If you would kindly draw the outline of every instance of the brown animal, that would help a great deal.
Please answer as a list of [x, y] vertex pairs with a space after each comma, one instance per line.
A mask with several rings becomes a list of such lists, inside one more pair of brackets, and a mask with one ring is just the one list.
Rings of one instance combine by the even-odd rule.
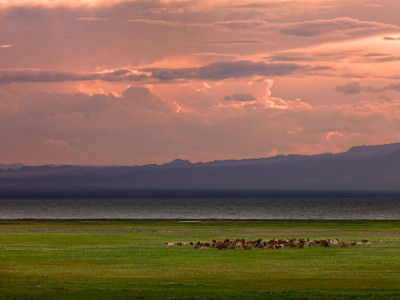
[[219, 250], [223, 250], [225, 247], [225, 245], [223, 243], [219, 242], [218, 242], [215, 247]]
[[264, 249], [264, 246], [263, 245], [258, 243], [258, 244], [255, 245], [256, 250], [257, 249], [262, 249], [260, 250]]
[[247, 244], [245, 244], [242, 246], [244, 250], [250, 250], [253, 248]]

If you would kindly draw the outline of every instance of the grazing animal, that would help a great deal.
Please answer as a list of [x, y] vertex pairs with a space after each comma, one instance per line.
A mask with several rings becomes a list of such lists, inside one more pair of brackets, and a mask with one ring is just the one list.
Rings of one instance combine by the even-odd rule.
[[219, 242], [220, 243], [217, 243], [215, 247], [219, 250], [221, 250], [225, 248], [225, 245], [223, 243]]
[[174, 243], [171, 243], [165, 242], [165, 244], [167, 248], [171, 248], [174, 247]]
[[258, 243], [255, 245], [256, 250], [257, 249], [264, 249], [264, 246], [262, 244]]
[[[362, 239], [362, 241], [357, 241], [353, 239], [348, 242], [340, 242], [338, 238], [332, 239], [328, 238], [319, 240], [313, 240], [309, 238], [304, 238], [276, 239], [272, 239], [267, 242], [260, 238], [256, 240], [250, 240], [240, 239], [232, 240], [226, 239], [222, 241], [213, 240], [210, 242], [200, 242], [195, 243], [191, 242], [181, 242], [171, 243], [165, 242], [166, 247], [169, 248], [176, 246], [183, 246], [189, 244], [195, 248], [204, 251], [211, 247], [220, 250], [234, 250], [237, 248], [241, 248], [245, 250], [259, 249], [260, 250], [264, 249], [275, 250], [281, 250], [285, 248], [293, 248], [302, 249], [306, 247], [320, 246], [327, 248], [332, 246], [330, 245], [337, 245], [343, 248], [351, 246], [360, 246], [364, 243], [368, 246], [372, 246], [372, 243], [367, 239]], [[384, 240], [380, 240], [379, 243], [384, 245]]]
[[244, 250], [250, 250], [253, 248], [247, 244], [245, 244], [242, 246]]
[[182, 243], [181, 242], [177, 242], [177, 246], [182, 246]]
[[384, 244], [384, 240], [380, 240], [379, 244], [380, 242], [380, 244]]

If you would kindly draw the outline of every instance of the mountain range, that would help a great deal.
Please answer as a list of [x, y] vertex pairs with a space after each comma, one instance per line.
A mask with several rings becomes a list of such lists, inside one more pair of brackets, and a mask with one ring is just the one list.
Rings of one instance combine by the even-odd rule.
[[0, 196], [27, 195], [34, 193], [49, 193], [53, 195], [60, 193], [73, 193], [78, 194], [93, 193], [111, 195], [115, 193], [145, 191], [186, 191], [190, 190], [203, 191], [209, 190], [220, 191], [271, 191], [275, 190], [286, 191], [296, 190], [321, 191], [400, 191], [400, 143], [370, 146], [356, 146], [345, 152], [335, 154], [327, 153], [315, 155], [282, 155], [266, 158], [215, 161], [204, 163], [192, 163], [186, 160], [177, 159], [163, 165], [125, 166], [94, 166], [60, 165], [27, 166], [19, 164], [0, 165]]

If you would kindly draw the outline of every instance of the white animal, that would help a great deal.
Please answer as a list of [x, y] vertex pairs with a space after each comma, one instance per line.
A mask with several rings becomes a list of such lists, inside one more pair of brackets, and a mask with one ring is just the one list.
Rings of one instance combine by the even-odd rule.
[[362, 244], [362, 242], [356, 242], [356, 246], [361, 246]]
[[366, 245], [368, 246], [372, 246], [372, 242], [367, 242]]
[[169, 243], [167, 242], [165, 243], [167, 248], [171, 248], [174, 247], [174, 243]]

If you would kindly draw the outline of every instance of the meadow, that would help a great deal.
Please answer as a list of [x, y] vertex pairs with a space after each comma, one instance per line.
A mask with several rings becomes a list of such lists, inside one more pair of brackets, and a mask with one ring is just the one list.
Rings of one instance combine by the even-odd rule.
[[[400, 221], [217, 221], [185, 222], [173, 220], [20, 220], [0, 221], [0, 299], [400, 299]], [[195, 250], [190, 246], [167, 248], [165, 242], [191, 242], [242, 238], [253, 239], [292, 238], [290, 237], [319, 239], [332, 238], [361, 240], [366, 238], [373, 242], [372, 246], [339, 247], [272, 250], [219, 250], [211, 248], [204, 251]]]

